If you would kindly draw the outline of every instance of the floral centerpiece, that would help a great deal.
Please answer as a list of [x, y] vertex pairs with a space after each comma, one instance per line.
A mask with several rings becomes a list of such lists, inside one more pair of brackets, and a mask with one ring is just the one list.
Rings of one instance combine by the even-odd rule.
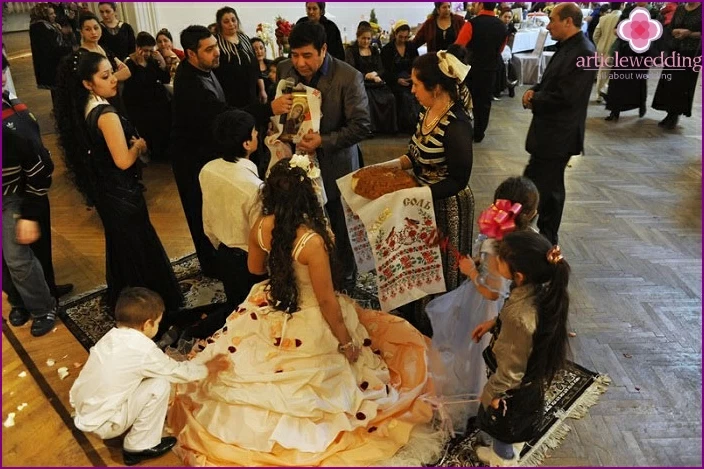
[[256, 30], [256, 34], [264, 43], [268, 51], [272, 51], [273, 54], [275, 50], [274, 45], [274, 30], [273, 26], [269, 23], [258, 23]]
[[288, 41], [288, 38], [293, 28], [293, 26], [290, 22], [279, 16], [276, 19], [276, 27], [275, 34], [277, 43], [279, 47], [279, 55], [285, 55], [289, 53], [290, 49]]

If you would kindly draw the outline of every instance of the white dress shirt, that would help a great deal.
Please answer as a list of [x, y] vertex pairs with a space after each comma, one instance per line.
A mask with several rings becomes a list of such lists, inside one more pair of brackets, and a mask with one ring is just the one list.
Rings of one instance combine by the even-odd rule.
[[205, 365], [188, 361], [178, 362], [164, 354], [151, 339], [138, 330], [129, 328], [113, 328], [91, 348], [89, 358], [70, 390], [70, 405], [76, 409], [75, 423], [78, 428], [84, 431], [92, 431], [109, 420], [116, 414], [145, 378], [162, 378], [170, 382], [182, 383], [204, 379], [208, 373]]
[[202, 211], [204, 232], [216, 249], [222, 243], [231, 248], [238, 248], [248, 252], [248, 241], [250, 230], [261, 213], [261, 205], [259, 192], [262, 182], [258, 176], [257, 167], [250, 159], [240, 158], [236, 163], [228, 162], [221, 158], [207, 163], [201, 171], [199, 177], [203, 198], [203, 206]]

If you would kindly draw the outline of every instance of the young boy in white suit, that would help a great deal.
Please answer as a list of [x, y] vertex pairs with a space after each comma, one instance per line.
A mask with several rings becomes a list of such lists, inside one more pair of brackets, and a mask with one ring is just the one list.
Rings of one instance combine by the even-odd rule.
[[164, 303], [158, 294], [146, 288], [136, 287], [123, 290], [116, 304], [115, 315], [117, 326], [110, 331], [91, 348], [89, 358], [70, 391], [70, 402], [75, 411], [74, 423], [80, 430], [94, 433], [103, 439], [115, 438], [127, 432], [123, 442], [123, 458], [126, 465], [134, 465], [144, 460], [157, 457], [169, 451], [176, 444], [176, 437], [162, 437], [171, 384], [200, 380], [228, 368], [230, 362], [224, 354], [218, 355], [204, 365], [187, 361], [177, 362], [163, 353], [152, 340], [158, 329], [164, 310]]

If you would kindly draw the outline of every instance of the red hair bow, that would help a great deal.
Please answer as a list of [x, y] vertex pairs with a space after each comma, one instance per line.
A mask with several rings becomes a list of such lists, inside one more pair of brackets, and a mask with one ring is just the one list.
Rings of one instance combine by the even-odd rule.
[[487, 209], [481, 213], [478, 221], [481, 233], [491, 238], [501, 240], [505, 234], [515, 230], [515, 224], [514, 219], [520, 212], [523, 206], [519, 203], [513, 203], [509, 200], [503, 199], [499, 199]]

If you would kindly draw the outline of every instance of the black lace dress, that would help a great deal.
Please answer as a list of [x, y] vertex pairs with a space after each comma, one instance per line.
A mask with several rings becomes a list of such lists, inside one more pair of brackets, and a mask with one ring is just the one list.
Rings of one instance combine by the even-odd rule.
[[[89, 135], [92, 146], [90, 153], [93, 170], [97, 176], [97, 183], [93, 192], [95, 205], [104, 227], [106, 244], [106, 266], [107, 300], [110, 307], [114, 307], [121, 290], [126, 287], [146, 287], [160, 294], [164, 301], [167, 311], [175, 311], [183, 304], [183, 297], [166, 253], [150, 221], [146, 203], [138, 177], [139, 173], [136, 164], [125, 170], [116, 167], [101, 131], [98, 127], [98, 118], [105, 113], [118, 113], [110, 104], [99, 104], [89, 112], [86, 118]], [[127, 143], [136, 135], [134, 128], [125, 117], [120, 118]]]
[[[366, 91], [368, 98], [372, 131], [387, 134], [394, 134], [398, 131], [397, 120], [396, 100], [392, 91], [385, 82], [377, 82], [365, 79], [364, 82]], [[379, 50], [375, 47], [371, 48], [372, 54], [368, 56], [362, 56], [358, 47], [355, 43], [346, 50], [346, 61], [351, 65], [361, 72], [363, 76], [371, 72], [375, 72], [381, 77], [385, 76]]]
[[[701, 58], [702, 52], [702, 46], [701, 37], [695, 38], [688, 37], [680, 40], [674, 38], [669, 41], [672, 51], [668, 51], [668, 55], [673, 53], [679, 56], [681, 62], [684, 66], [665, 66], [661, 75], [652, 103], [654, 109], [688, 117], [692, 116], [692, 107], [697, 85], [699, 70], [695, 63], [695, 58]], [[670, 24], [667, 28], [670, 35], [672, 30], [681, 28], [700, 33], [702, 32], [702, 5], [689, 12], [682, 3], [677, 7]]]
[[404, 54], [400, 54], [393, 40], [381, 48], [381, 57], [384, 75], [382, 77], [391, 89], [396, 99], [398, 126], [399, 131], [410, 135], [415, 130], [418, 116], [422, 108], [411, 91], [411, 86], [403, 86], [398, 83], [399, 78], [410, 80], [413, 60], [419, 55], [416, 47], [410, 42], [406, 43]]

